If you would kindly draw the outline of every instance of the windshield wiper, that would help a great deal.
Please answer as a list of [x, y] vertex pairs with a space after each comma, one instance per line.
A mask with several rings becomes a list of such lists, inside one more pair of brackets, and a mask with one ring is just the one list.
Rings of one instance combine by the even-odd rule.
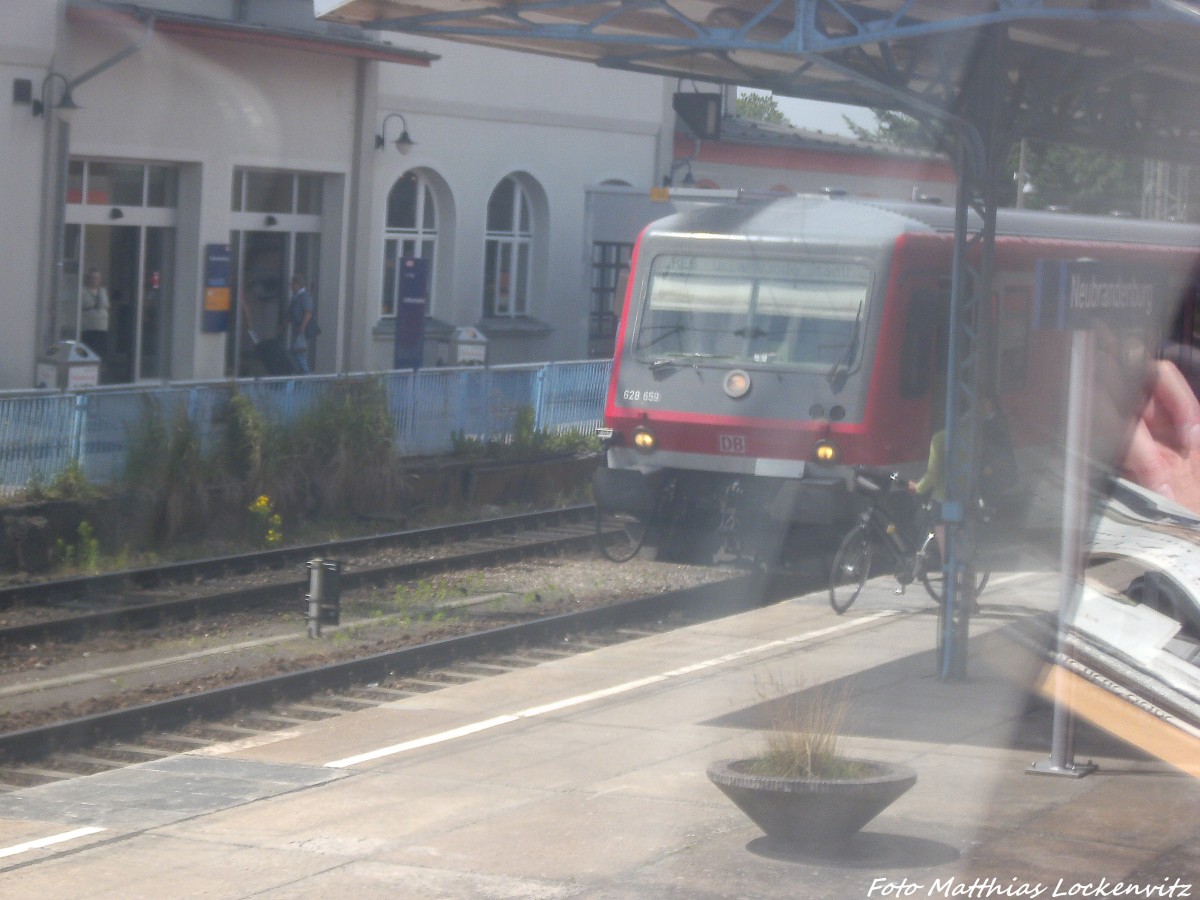
[[685, 330], [683, 325], [676, 325], [670, 327], [661, 334], [639, 349], [647, 349], [664, 340], [674, 335], [682, 333]]
[[750, 328], [741, 328], [734, 331], [733, 334], [738, 337], [745, 337], [749, 336], [752, 340], [768, 336], [772, 334], [756, 325]]
[[839, 391], [842, 385], [836, 382], [841, 375], [844, 383], [844, 373], [842, 369], [848, 370], [854, 359], [858, 342], [863, 304], [860, 302], [852, 328], [850, 337], [834, 364], [827, 374], [826, 379], [835, 391]]
[[670, 356], [655, 357], [649, 364], [650, 371], [655, 371], [670, 366], [685, 364], [695, 365], [698, 361], [705, 360], [730, 359], [730, 356], [699, 352], [678, 353]]

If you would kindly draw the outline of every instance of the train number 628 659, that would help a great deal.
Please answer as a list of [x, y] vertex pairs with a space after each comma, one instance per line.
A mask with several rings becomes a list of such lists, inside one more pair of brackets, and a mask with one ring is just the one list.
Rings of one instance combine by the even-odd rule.
[[661, 396], [660, 392], [654, 391], [628, 390], [624, 390], [622, 396], [625, 401], [630, 401], [650, 403], [657, 403], [661, 401]]

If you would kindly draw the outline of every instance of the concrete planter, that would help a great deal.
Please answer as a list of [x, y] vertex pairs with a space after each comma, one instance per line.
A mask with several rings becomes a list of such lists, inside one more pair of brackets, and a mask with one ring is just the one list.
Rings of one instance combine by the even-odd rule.
[[773, 842], [798, 850], [822, 853], [839, 853], [867, 823], [914, 785], [918, 777], [911, 768], [877, 761], [856, 760], [871, 769], [869, 775], [844, 780], [775, 777], [747, 774], [753, 759], [716, 761], [708, 767], [707, 774], [710, 780], [762, 829]]

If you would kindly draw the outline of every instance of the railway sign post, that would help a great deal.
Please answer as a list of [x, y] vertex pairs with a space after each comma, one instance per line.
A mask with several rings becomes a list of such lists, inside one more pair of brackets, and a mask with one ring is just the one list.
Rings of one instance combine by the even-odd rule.
[[[1088, 487], [1091, 458], [1089, 451], [1093, 429], [1098, 329], [1149, 329], [1165, 299], [1165, 285], [1154, 269], [1086, 259], [1070, 261], [1038, 261], [1035, 300], [1035, 324], [1042, 328], [1072, 331], [1064, 469], [1065, 481], [1063, 502], [1056, 660], [1059, 664], [1063, 656], [1066, 628], [1082, 584], [1084, 568], [1084, 534], [1090, 520]], [[1077, 764], [1074, 758], [1074, 718], [1068, 698], [1062, 696], [1065, 682], [1058, 679], [1055, 690], [1050, 759], [1030, 765], [1028, 772], [1079, 778], [1097, 770], [1095, 764]], [[1124, 411], [1118, 399], [1117, 412]]]

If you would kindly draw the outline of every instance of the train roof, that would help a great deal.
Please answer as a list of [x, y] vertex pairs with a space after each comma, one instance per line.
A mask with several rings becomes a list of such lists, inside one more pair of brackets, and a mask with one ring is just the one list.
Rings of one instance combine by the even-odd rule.
[[[955, 208], [935, 204], [890, 202], [865, 198], [800, 195], [768, 200], [740, 200], [697, 207], [664, 218], [648, 226], [647, 235], [701, 236], [706, 235], [801, 241], [843, 242], [861, 245], [887, 243], [907, 233], [953, 233]], [[1003, 209], [997, 213], [997, 236], [1037, 239], [1096, 241], [1108, 243], [1148, 244], [1192, 248], [1200, 252], [1200, 226], [1196, 225], [1112, 216], [1104, 217], [1029, 210]], [[978, 225], [978, 217], [972, 212], [973, 225]]]

